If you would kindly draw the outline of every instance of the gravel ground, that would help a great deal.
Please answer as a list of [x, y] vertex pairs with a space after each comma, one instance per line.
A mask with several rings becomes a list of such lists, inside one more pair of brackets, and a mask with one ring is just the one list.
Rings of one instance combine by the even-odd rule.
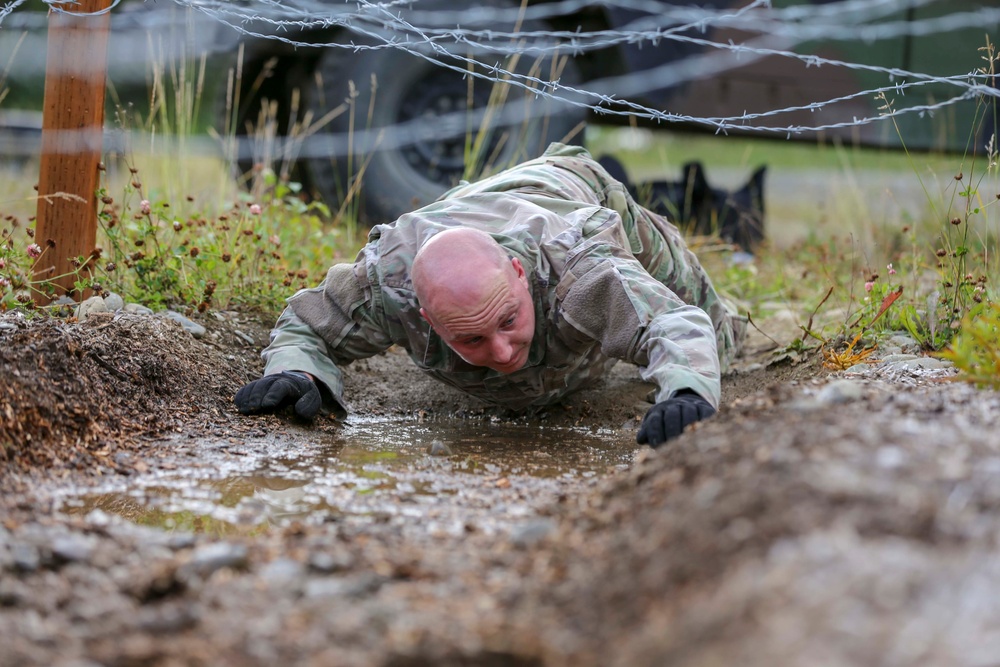
[[[0, 637], [0, 665], [630, 665], [990, 665], [1000, 656], [1000, 571], [995, 556], [1000, 530], [1000, 395], [953, 381], [953, 370], [904, 350], [879, 350], [885, 360], [835, 374], [820, 369], [815, 357], [776, 356], [757, 338], [737, 371], [725, 380], [723, 410], [663, 449], [629, 448], [648, 390], [631, 367], [618, 367], [605, 384], [529, 421], [486, 408], [420, 376], [400, 353], [391, 353], [352, 366], [347, 386], [355, 414], [370, 419], [365, 428], [407, 429], [430, 441], [436, 429], [467, 428], [482, 438], [493, 429], [549, 429], [555, 433], [598, 432], [617, 459], [560, 480], [522, 470], [547, 455], [563, 466], [557, 444], [527, 443], [520, 454], [490, 458], [485, 444], [451, 441], [459, 456], [415, 455], [385, 473], [395, 480], [380, 511], [317, 513], [261, 524], [252, 504], [238, 505], [251, 519], [226, 533], [203, 523], [165, 531], [116, 506], [67, 506], [66, 496], [112, 487], [132, 488], [174, 474], [232, 479], [267, 466], [301, 467], [320, 456], [347, 458], [342, 440], [355, 426], [327, 421], [308, 427], [277, 417], [243, 419], [230, 405], [234, 389], [259, 371], [256, 353], [266, 339], [266, 325], [231, 313], [207, 319], [208, 335], [196, 341], [171, 322], [130, 315], [81, 324], [22, 320], [10, 314], [0, 317], [0, 398]], [[449, 488], [427, 500], [405, 487], [419, 472]], [[471, 459], [498, 466], [471, 474], [457, 463]]]

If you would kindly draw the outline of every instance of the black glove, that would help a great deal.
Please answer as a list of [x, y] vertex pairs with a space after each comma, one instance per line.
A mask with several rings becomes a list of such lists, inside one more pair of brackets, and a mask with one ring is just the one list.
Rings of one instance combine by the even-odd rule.
[[304, 419], [311, 420], [317, 415], [322, 404], [321, 394], [315, 382], [304, 373], [293, 371], [285, 371], [277, 374], [267, 375], [245, 385], [236, 394], [234, 400], [240, 412], [245, 415], [277, 411], [293, 404], [296, 415]]
[[715, 408], [706, 400], [692, 390], [684, 389], [668, 399], [654, 405], [647, 411], [637, 435], [637, 443], [648, 444], [655, 448], [670, 439], [679, 436], [687, 425], [713, 416], [716, 412]]

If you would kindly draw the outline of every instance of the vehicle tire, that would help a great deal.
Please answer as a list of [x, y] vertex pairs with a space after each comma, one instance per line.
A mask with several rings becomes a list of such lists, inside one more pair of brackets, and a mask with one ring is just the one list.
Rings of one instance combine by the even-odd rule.
[[[476, 178], [480, 171], [491, 172], [540, 154], [551, 141], [582, 141], [583, 112], [514, 86], [508, 86], [508, 100], [524, 105], [534, 117], [529, 120], [514, 120], [487, 133], [482, 169], [467, 170], [467, 146], [475, 135], [458, 112], [467, 110], [469, 97], [477, 110], [488, 107], [492, 82], [470, 77], [394, 47], [356, 52], [327, 47], [317, 63], [317, 85], [307, 90], [305, 103], [315, 120], [353, 95], [353, 112], [339, 115], [317, 132], [320, 138], [338, 141], [345, 148], [349, 136], [377, 135], [377, 131], [411, 123], [396, 145], [386, 145], [395, 139], [391, 133], [383, 133], [383, 143], [362, 150], [341, 151], [307, 160], [308, 182], [333, 211], [345, 211], [367, 225], [392, 221], [398, 216], [433, 201], [464, 177]], [[550, 79], [553, 65], [561, 67], [560, 82], [573, 84], [579, 78], [572, 60], [520, 57], [514, 71], [522, 74], [532, 70], [539, 79]], [[361, 181], [356, 193], [350, 194], [355, 178]], [[455, 126], [449, 131], [443, 123], [450, 122]], [[446, 7], [450, 4], [440, 2], [430, 5]], [[500, 5], [496, 0], [481, 4]], [[534, 29], [526, 24], [522, 30]]]

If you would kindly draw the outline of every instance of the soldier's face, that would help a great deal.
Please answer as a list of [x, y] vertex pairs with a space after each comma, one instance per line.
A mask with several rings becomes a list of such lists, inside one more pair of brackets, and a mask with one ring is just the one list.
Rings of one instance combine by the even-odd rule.
[[534, 308], [525, 271], [516, 258], [475, 288], [437, 305], [433, 314], [422, 308], [421, 313], [443, 339], [459, 356], [472, 365], [487, 367], [502, 373], [511, 373], [522, 368], [527, 361], [535, 325]]

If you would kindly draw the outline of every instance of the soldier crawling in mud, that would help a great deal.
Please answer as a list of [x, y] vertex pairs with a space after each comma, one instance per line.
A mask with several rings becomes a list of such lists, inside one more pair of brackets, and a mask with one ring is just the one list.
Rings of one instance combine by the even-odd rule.
[[265, 375], [241, 388], [234, 399], [242, 414], [269, 412], [292, 406], [298, 416], [311, 420], [321, 409], [346, 416], [341, 366], [400, 345], [422, 371], [486, 402], [522, 411], [555, 403], [570, 392], [596, 382], [619, 359], [639, 365], [641, 378], [656, 384], [655, 404], [648, 410], [637, 435], [638, 442], [657, 446], [681, 433], [687, 425], [714, 415], [720, 402], [720, 376], [740, 346], [747, 324], [720, 299], [710, 280], [674, 225], [644, 208], [582, 148], [553, 144], [542, 156], [473, 184], [461, 184], [432, 204], [373, 229], [354, 264], [335, 264], [318, 287], [293, 294], [272, 332], [270, 345], [263, 351]]

